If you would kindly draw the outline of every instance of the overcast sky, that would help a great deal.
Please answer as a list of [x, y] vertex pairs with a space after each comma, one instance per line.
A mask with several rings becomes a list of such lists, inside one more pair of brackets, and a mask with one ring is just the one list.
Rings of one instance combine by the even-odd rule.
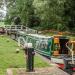
[[6, 12], [2, 10], [0, 10], [0, 20], [4, 19], [6, 15]]
[[5, 17], [6, 15], [6, 8], [5, 4], [1, 6], [0, 11], [0, 19]]

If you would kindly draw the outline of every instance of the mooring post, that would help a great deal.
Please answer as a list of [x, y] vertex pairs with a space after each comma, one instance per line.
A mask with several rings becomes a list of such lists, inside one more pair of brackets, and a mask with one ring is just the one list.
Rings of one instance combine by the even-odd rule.
[[27, 46], [26, 48], [25, 46], [25, 50], [26, 60], [26, 71], [29, 72], [33, 72], [34, 70], [34, 56], [35, 54], [33, 46], [32, 48], [32, 43], [27, 43], [26, 47]]

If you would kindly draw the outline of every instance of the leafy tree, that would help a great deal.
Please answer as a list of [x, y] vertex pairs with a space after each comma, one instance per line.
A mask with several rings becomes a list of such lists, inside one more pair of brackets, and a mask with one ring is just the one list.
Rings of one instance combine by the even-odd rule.
[[14, 16], [15, 17], [17, 13], [15, 6], [15, 0], [4, 0], [6, 1], [7, 13], [5, 21], [5, 24], [11, 24], [13, 20]]
[[[34, 13], [34, 8], [32, 4], [33, 4], [33, 0], [16, 0], [15, 2], [13, 1], [13, 5], [11, 5], [11, 7], [8, 8], [8, 13], [9, 13], [10, 17], [14, 17], [17, 16], [20, 17], [21, 21], [23, 25], [26, 25], [30, 27], [33, 27], [36, 24], [34, 23], [35, 21], [34, 22], [35, 18], [37, 19]], [[10, 3], [11, 3], [11, 2]], [[10, 5], [10, 4], [9, 5]]]
[[67, 26], [67, 28], [68, 26], [71, 31], [73, 30], [74, 32], [75, 28], [75, 0], [66, 0], [65, 4], [64, 5], [65, 10], [64, 11], [64, 17], [65, 15], [64, 19], [65, 23]]
[[[42, 27], [47, 28], [54, 28], [54, 26], [56, 30], [58, 28], [56, 28], [60, 23], [63, 27], [64, 24], [63, 23], [62, 17], [63, 19], [64, 6], [64, 2], [66, 1], [62, 0], [34, 0], [33, 4], [36, 9], [35, 10], [36, 14], [40, 17], [41, 21], [41, 23]], [[64, 27], [65, 27], [65, 26], [64, 25]]]
[[56, 29], [62, 31], [62, 30], [66, 30], [68, 28], [72, 30], [75, 30], [75, 4], [74, 6], [75, 2], [74, 0], [7, 0], [8, 13], [7, 16], [8, 18], [6, 19], [10, 19], [11, 24], [14, 18], [15, 17], [19, 17], [21, 20], [21, 24], [25, 25], [29, 27], [35, 27], [39, 26], [40, 28], [47, 29], [53, 29], [51, 28]]

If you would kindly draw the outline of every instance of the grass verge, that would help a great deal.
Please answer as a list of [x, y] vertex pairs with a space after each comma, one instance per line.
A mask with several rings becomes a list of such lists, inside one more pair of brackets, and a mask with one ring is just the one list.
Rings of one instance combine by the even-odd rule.
[[[0, 36], [0, 75], [5, 75], [7, 67], [8, 68], [25, 68], [26, 66], [26, 62], [25, 64], [26, 60], [25, 57], [24, 52], [21, 47], [18, 47], [17, 42], [16, 42], [8, 37], [9, 36]], [[51, 65], [47, 63], [38, 56], [35, 56], [35, 67], [47, 67]], [[16, 53], [16, 49], [19, 48], [20, 50], [20, 52], [18, 53]]]

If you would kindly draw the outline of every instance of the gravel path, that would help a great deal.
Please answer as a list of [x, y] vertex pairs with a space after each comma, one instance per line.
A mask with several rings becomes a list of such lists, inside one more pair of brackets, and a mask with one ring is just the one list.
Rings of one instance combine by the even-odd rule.
[[7, 74], [5, 75], [13, 75], [13, 73], [12, 69], [8, 68], [10, 69], [7, 69]]
[[[26, 72], [25, 68], [17, 68], [16, 71], [16, 75], [70, 75], [60, 69], [56, 67], [48, 67], [46, 68], [36, 68], [34, 72]], [[10, 69], [12, 68], [8, 69], [7, 75], [13, 75], [14, 73], [14, 69]]]
[[35, 69], [35, 72], [28, 73], [24, 70], [26, 69], [18, 69], [17, 71], [17, 75], [70, 75], [60, 69], [56, 67], [50, 67], [48, 68], [39, 68]]

